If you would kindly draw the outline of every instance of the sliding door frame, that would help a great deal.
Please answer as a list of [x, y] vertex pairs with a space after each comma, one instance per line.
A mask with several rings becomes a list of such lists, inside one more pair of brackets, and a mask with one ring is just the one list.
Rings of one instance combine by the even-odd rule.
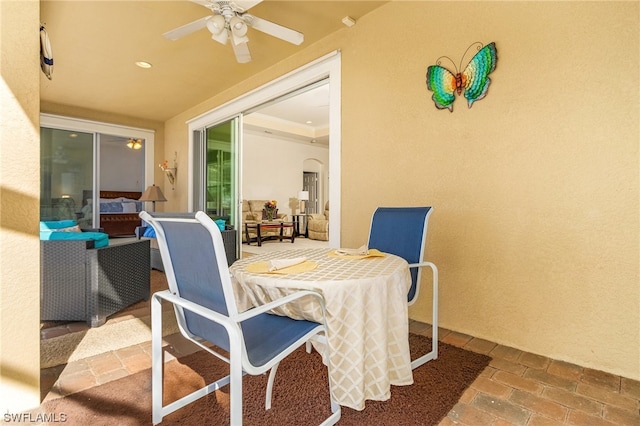
[[[333, 248], [340, 247], [341, 174], [341, 56], [339, 51], [335, 51], [243, 95], [216, 108], [187, 121], [189, 134], [189, 170], [194, 170], [193, 160], [195, 143], [193, 139], [194, 131], [226, 121], [234, 117], [240, 117], [240, 129], [237, 162], [237, 168], [239, 175], [237, 193], [237, 217], [241, 217], [242, 189], [242, 116], [244, 112], [310, 84], [328, 78], [330, 94], [329, 107], [329, 197], [331, 204], [329, 220], [331, 224], [329, 228], [329, 246]], [[188, 190], [188, 211], [194, 211], [195, 201], [193, 196], [194, 180], [193, 173], [189, 173]]]
[[[100, 175], [99, 171], [100, 163], [99, 136], [104, 134], [128, 138], [130, 137], [144, 139], [145, 147], [144, 168], [145, 166], [144, 179], [144, 185], [143, 189], [154, 183], [154, 160], [155, 131], [151, 130], [107, 123], [50, 114], [40, 113], [40, 128], [48, 128], [60, 130], [83, 132], [84, 133], [93, 134], [93, 172], [94, 174], [92, 191], [94, 200], [94, 205], [98, 205], [96, 200], [99, 198], [100, 180]], [[94, 225], [97, 223], [99, 215], [99, 209], [93, 209], [93, 221]]]

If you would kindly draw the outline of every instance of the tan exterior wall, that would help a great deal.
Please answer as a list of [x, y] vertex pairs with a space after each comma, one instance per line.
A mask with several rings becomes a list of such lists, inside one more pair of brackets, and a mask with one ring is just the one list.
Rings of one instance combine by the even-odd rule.
[[39, 19], [39, 1], [0, 1], [0, 107], [2, 123], [0, 127], [0, 413], [16, 413], [39, 404], [40, 400], [39, 277], [39, 236], [38, 232], [39, 208], [39, 87], [40, 80], [38, 23]]
[[[367, 238], [370, 215], [378, 205], [432, 205], [435, 209], [430, 222], [427, 257], [440, 267], [440, 326], [531, 352], [640, 380], [639, 173], [639, 3], [633, 2], [391, 2], [365, 16], [351, 29], [346, 28], [237, 86], [167, 121], [165, 157], [178, 150], [182, 168], [186, 167], [187, 135], [186, 121], [335, 49], [342, 50], [342, 241], [344, 246], [359, 246]], [[453, 113], [436, 109], [425, 86], [425, 70], [444, 54], [458, 64], [468, 46], [474, 41], [496, 42], [499, 59], [487, 97], [468, 109], [464, 98], [455, 101]], [[411, 309], [413, 319], [430, 320], [428, 290]], [[166, 210], [186, 208], [186, 179], [179, 180], [177, 204], [165, 203]]]

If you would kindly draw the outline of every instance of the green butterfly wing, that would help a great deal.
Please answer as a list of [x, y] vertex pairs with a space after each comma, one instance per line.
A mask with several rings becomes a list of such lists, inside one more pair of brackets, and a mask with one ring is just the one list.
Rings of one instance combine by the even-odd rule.
[[438, 65], [430, 66], [429, 65], [426, 76], [426, 82], [428, 90], [434, 92], [432, 98], [435, 104], [438, 109], [443, 109], [448, 108], [451, 112], [453, 109], [453, 103], [455, 99], [454, 93], [456, 86], [455, 76], [445, 68]]
[[495, 70], [497, 59], [497, 53], [495, 43], [493, 42], [481, 48], [478, 52], [471, 60], [465, 69], [462, 73], [463, 86], [465, 90], [464, 95], [468, 102], [469, 109], [474, 102], [485, 97], [491, 80], [489, 79], [488, 75]]

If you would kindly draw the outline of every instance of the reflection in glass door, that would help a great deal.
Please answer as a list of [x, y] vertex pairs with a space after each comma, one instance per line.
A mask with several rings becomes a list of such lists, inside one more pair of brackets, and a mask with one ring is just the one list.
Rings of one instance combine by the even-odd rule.
[[[194, 180], [194, 197], [196, 209], [205, 211], [213, 220], [223, 219], [226, 225], [238, 228], [237, 207], [237, 128], [239, 119], [236, 118], [208, 128], [203, 131], [195, 131], [194, 140], [202, 147], [196, 150], [200, 152], [201, 160], [196, 159], [194, 167], [195, 176], [202, 176]], [[201, 182], [201, 188], [197, 187], [197, 182]]]
[[86, 220], [83, 211], [83, 188], [93, 188], [93, 177], [94, 137], [92, 133], [87, 133], [47, 128], [41, 128], [41, 179], [40, 214], [41, 220], [61, 220], [70, 219], [77, 220], [81, 228], [93, 228], [91, 214]]

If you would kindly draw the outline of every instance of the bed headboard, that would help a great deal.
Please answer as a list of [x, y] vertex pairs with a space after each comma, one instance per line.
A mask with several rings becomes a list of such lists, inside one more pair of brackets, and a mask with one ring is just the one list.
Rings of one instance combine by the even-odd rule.
[[[133, 199], [138, 200], [141, 196], [143, 192], [131, 191], [104, 191], [100, 190], [100, 198], [104, 198], [106, 199], [123, 197], [129, 199]], [[93, 190], [83, 190], [83, 194], [82, 205], [86, 205], [86, 200], [92, 198]]]

